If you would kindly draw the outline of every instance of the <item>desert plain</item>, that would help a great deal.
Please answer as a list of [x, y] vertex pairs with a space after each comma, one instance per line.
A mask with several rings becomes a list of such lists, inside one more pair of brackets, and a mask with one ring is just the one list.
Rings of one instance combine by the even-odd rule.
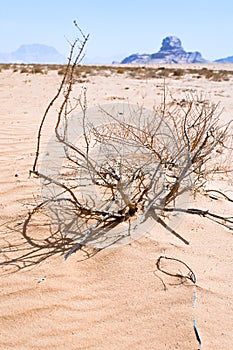
[[[40, 181], [29, 174], [34, 160], [39, 123], [48, 104], [56, 93], [62, 78], [62, 67], [9, 65], [2, 65], [0, 73], [0, 194], [0, 246], [1, 250], [0, 305], [0, 349], [37, 350], [63, 349], [92, 350], [110, 349], [163, 350], [173, 349], [196, 350], [201, 348], [208, 350], [231, 349], [233, 342], [233, 268], [233, 242], [232, 231], [200, 216], [184, 215], [178, 227], [180, 233], [191, 243], [187, 246], [166, 231], [162, 226], [155, 224], [152, 229], [130, 244], [110, 249], [105, 249], [89, 255], [79, 251], [65, 261], [63, 252], [58, 250], [51, 254], [47, 250], [34, 245], [23, 236], [22, 227], [28, 213], [41, 200]], [[86, 87], [88, 106], [95, 106], [108, 103], [123, 102], [142, 105], [151, 108], [162, 101], [164, 86], [178, 99], [182, 100], [187, 92], [199, 93], [219, 104], [222, 111], [220, 118], [223, 123], [233, 120], [233, 65], [210, 65], [174, 65], [162, 67], [141, 67], [107, 66], [83, 67], [75, 85], [77, 97], [82, 88]], [[196, 287], [189, 281], [162, 274], [156, 267], [157, 258], [164, 255], [184, 261], [192, 270], [197, 278]], [[232, 212], [232, 202], [215, 193], [215, 197], [197, 194], [191, 205], [228, 215]], [[227, 194], [228, 198], [233, 198], [233, 182], [231, 173], [222, 172], [212, 180], [210, 186]], [[42, 135], [42, 144], [46, 145], [53, 131], [59, 104], [59, 99], [49, 114]], [[39, 221], [30, 228], [30, 234], [37, 239], [38, 244], [50, 234], [48, 221]], [[199, 344], [193, 325], [195, 320], [202, 345]], [[230, 154], [224, 161], [229, 164], [232, 159]]]

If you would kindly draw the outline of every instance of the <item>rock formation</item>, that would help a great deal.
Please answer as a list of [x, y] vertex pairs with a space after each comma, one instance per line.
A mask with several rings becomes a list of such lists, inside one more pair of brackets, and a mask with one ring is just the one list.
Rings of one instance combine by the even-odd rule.
[[122, 64], [131, 63], [202, 63], [206, 61], [199, 52], [186, 52], [183, 48], [180, 39], [175, 36], [169, 36], [162, 40], [162, 45], [160, 49], [157, 53], [149, 54], [134, 54], [127, 57], [121, 61]]

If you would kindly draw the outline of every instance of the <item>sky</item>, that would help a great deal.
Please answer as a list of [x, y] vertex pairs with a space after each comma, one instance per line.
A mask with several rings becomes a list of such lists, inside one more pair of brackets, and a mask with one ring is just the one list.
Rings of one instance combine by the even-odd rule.
[[185, 51], [200, 51], [205, 59], [212, 60], [233, 55], [233, 0], [117, 0], [113, 1], [107, 0], [0, 0], [0, 53], [8, 53], [14, 51], [21, 45], [37, 43], [52, 46], [62, 54], [68, 56], [69, 50], [68, 40], [73, 41], [77, 33], [72, 21], [76, 20], [85, 34], [90, 34], [86, 50], [86, 63], [109, 63], [113, 60], [120, 60], [133, 53], [153, 53], [158, 51], [161, 46], [162, 39], [170, 35], [177, 35], [181, 40]]

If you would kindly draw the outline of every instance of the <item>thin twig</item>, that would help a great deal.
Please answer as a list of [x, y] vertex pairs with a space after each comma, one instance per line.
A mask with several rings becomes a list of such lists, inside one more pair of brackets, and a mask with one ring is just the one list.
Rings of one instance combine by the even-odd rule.
[[227, 201], [233, 202], [233, 199], [232, 199], [226, 195], [226, 194], [219, 190], [212, 189], [208, 189], [204, 191], [208, 193], [209, 192], [214, 192], [219, 194], [224, 197]]
[[[158, 258], [156, 264], [158, 270], [166, 274], [167, 275], [184, 279], [184, 278], [187, 279], [191, 280], [195, 285], [196, 283], [196, 277], [192, 269], [183, 261], [179, 259], [168, 257], [163, 255]], [[172, 273], [162, 268], [161, 265], [162, 259], [179, 262], [180, 263], [184, 265], [189, 271], [189, 274], [185, 275], [178, 273]]]

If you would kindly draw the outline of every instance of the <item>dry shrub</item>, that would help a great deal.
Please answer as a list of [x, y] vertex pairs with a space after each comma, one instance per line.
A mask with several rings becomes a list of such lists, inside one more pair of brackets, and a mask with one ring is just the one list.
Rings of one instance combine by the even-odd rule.
[[[164, 86], [163, 103], [150, 111], [139, 105], [119, 104], [110, 105], [94, 110], [94, 118], [90, 121], [86, 90], [78, 97], [73, 91], [73, 86], [80, 77], [106, 72], [106, 67], [78, 65], [88, 38], [75, 24], [81, 35], [82, 41], [76, 40], [72, 46], [68, 63], [64, 68], [62, 80], [56, 94], [49, 104], [42, 118], [38, 132], [36, 153], [31, 174], [41, 179], [43, 184], [44, 201], [30, 213], [24, 225], [24, 237], [27, 237], [27, 227], [33, 215], [45, 205], [56, 222], [66, 242], [72, 236], [74, 243], [72, 248], [66, 253], [65, 258], [89, 243], [99, 242], [105, 246], [131, 237], [140, 225], [151, 220], [159, 223], [185, 244], [190, 243], [166, 223], [166, 218], [173, 214], [184, 213], [208, 218], [228, 228], [232, 228], [233, 220], [231, 216], [224, 216], [198, 208], [187, 208], [180, 199], [186, 193], [195, 194], [199, 191], [204, 191], [206, 182], [221, 168], [221, 158], [232, 146], [231, 124], [221, 124], [219, 107], [201, 95], [191, 92], [178, 100], [168, 95]], [[57, 98], [62, 98], [58, 111], [53, 140], [47, 156], [43, 167], [38, 167], [41, 145], [41, 136], [44, 124]], [[147, 69], [140, 67], [129, 67], [119, 71], [119, 66], [107, 68], [119, 74], [126, 71], [135, 77], [146, 78], [154, 74], [164, 77], [174, 75], [179, 78], [194, 71], [169, 68]], [[200, 73], [212, 78], [214, 72], [205, 69]], [[77, 143], [73, 139], [73, 132], [80, 132]], [[76, 45], [81, 45], [77, 55], [74, 54]], [[81, 112], [78, 116], [74, 113], [78, 108]], [[51, 241], [49, 243], [53, 248], [56, 243]], [[79, 122], [74, 128], [74, 120]], [[232, 153], [227, 153], [228, 159]]]
[[[218, 105], [213, 104], [202, 95], [190, 93], [180, 100], [168, 99], [165, 90], [163, 103], [149, 113], [142, 107], [132, 108], [126, 116], [127, 104], [117, 112], [101, 109], [105, 122], [100, 125], [96, 125], [87, 121], [88, 114], [86, 93], [78, 102], [76, 96], [72, 101], [72, 87], [76, 81], [74, 74], [83, 74], [86, 67], [78, 69], [76, 65], [69, 63], [57, 94], [46, 110], [39, 129], [37, 150], [34, 165], [31, 173], [43, 180], [47, 192], [53, 195], [46, 198], [46, 204], [57, 218], [62, 214], [62, 219], [58, 218], [62, 233], [72, 234], [76, 243], [66, 255], [66, 258], [86, 244], [101, 240], [106, 244], [114, 237], [115, 242], [133, 234], [133, 223], [137, 220], [137, 225], [147, 221], [151, 217], [186, 244], [190, 243], [165, 222], [164, 217], [180, 212], [206, 217], [230, 228], [233, 223], [232, 218], [222, 216], [202, 209], [177, 206], [182, 195], [187, 192], [195, 194], [199, 191], [204, 191], [204, 186], [209, 176], [215, 174], [221, 167], [220, 157], [226, 152], [228, 141], [231, 136], [229, 132], [230, 124], [224, 125], [220, 124]], [[41, 132], [44, 122], [53, 103], [63, 92], [63, 100], [58, 115], [55, 130], [56, 143], [64, 150], [65, 161], [58, 181], [57, 174], [41, 171], [37, 165], [40, 152]], [[84, 144], [77, 145], [70, 139], [69, 118], [78, 106], [82, 109], [82, 117], [78, 129], [83, 128], [82, 137]], [[127, 233], [119, 233], [115, 236], [111, 236], [111, 231], [121, 226], [122, 222], [128, 225]], [[144, 74], [146, 70], [134, 67], [128, 70], [132, 74]], [[176, 72], [172, 69], [160, 69], [164, 76]], [[88, 72], [100, 71], [100, 67], [88, 67]], [[94, 155], [95, 146], [99, 152]], [[183, 73], [178, 70], [178, 76]], [[95, 191], [91, 190], [94, 185]]]
[[20, 73], [24, 74], [28, 74], [32, 72], [31, 71], [28, 67], [29, 66], [22, 66], [20, 70]]
[[[105, 122], [94, 124], [94, 120], [88, 121], [87, 96], [85, 90], [77, 100], [77, 91], [73, 92], [77, 74], [101, 74], [108, 69], [114, 72], [119, 68], [92, 66], [84, 67], [78, 65], [88, 38], [81, 33], [82, 41], [77, 56], [74, 55], [76, 45], [80, 45], [80, 40], [76, 40], [72, 46], [67, 67], [59, 67], [63, 75], [61, 83], [56, 94], [46, 109], [39, 126], [35, 158], [31, 173], [43, 182], [46, 193], [44, 201], [30, 211], [23, 225], [23, 237], [33, 248], [33, 252], [26, 254], [11, 264], [40, 261], [53, 254], [62, 253], [67, 257], [97, 239], [103, 240], [105, 244], [109, 236], [116, 241], [124, 240], [126, 236], [130, 238], [135, 228], [149, 219], [160, 224], [185, 244], [190, 244], [187, 240], [168, 225], [166, 219], [172, 214], [184, 213], [207, 218], [231, 230], [233, 226], [232, 216], [225, 216], [201, 208], [184, 206], [179, 200], [184, 193], [190, 192], [194, 194], [199, 191], [206, 194], [204, 184], [220, 170], [228, 171], [225, 161], [223, 169], [221, 159], [226, 156], [227, 164], [231, 166], [232, 137], [231, 124], [222, 124], [219, 117], [220, 113], [218, 106], [212, 103], [204, 96], [191, 92], [178, 99], [169, 98], [164, 85], [163, 103], [149, 112], [142, 106], [116, 105], [115, 111], [100, 106], [100, 111], [104, 117]], [[39, 161], [41, 154], [42, 132], [49, 114], [57, 99], [61, 99], [60, 109], [55, 108], [57, 118], [53, 138], [54, 142], [46, 156], [52, 157], [49, 162], [45, 161], [43, 169]], [[44, 206], [57, 218], [56, 232], [44, 235], [42, 241], [31, 237], [36, 231], [32, 226], [32, 231], [27, 230], [37, 214], [44, 214]], [[152, 69], [130, 67], [125, 69], [128, 75], [143, 78], [161, 72], [164, 76], [173, 74], [176, 70], [166, 68]], [[82, 132], [76, 144], [70, 136], [73, 130]], [[62, 150], [63, 158], [54, 153], [54, 144]], [[73, 128], [72, 120], [73, 112], [79, 123], [77, 128]], [[185, 70], [184, 74], [196, 74], [199, 70]], [[114, 229], [126, 227], [122, 235], [122, 230], [113, 235]], [[57, 160], [60, 172], [55, 172], [54, 165]], [[217, 192], [231, 202], [233, 201], [222, 192]], [[210, 74], [205, 68], [200, 75]], [[96, 146], [98, 152], [92, 153]], [[80, 115], [75, 114], [78, 108]], [[123, 114], [128, 109], [129, 114]], [[35, 223], [42, 224], [40, 220]]]
[[37, 74], [46, 74], [47, 72], [47, 67], [44, 65], [40, 65], [36, 64], [32, 66], [31, 71], [32, 73]]
[[123, 68], [117, 68], [116, 73], [119, 74], [124, 74], [125, 73], [125, 69]]
[[59, 74], [57, 75], [61, 75], [64, 76], [66, 71], [66, 69], [62, 67], [61, 69], [58, 69], [57, 73]]

